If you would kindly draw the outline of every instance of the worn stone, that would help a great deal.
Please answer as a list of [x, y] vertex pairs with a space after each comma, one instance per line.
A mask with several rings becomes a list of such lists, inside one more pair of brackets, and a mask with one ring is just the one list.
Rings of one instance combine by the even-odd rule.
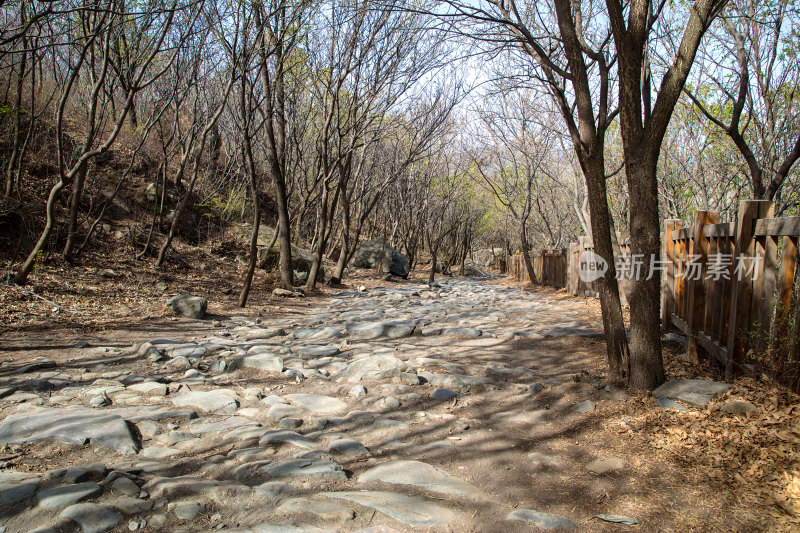
[[356, 517], [353, 510], [343, 505], [330, 502], [323, 502], [302, 498], [293, 498], [280, 505], [277, 509], [277, 513], [288, 514], [310, 514], [319, 519], [327, 522], [332, 521], [339, 521], [350, 520]]
[[39, 486], [39, 481], [36, 477], [17, 483], [12, 483], [0, 482], [0, 506], [10, 506], [33, 496], [36, 492]]
[[711, 399], [725, 392], [731, 388], [729, 384], [703, 380], [690, 379], [688, 380], [676, 380], [665, 383], [653, 391], [652, 395], [658, 398], [664, 397], [693, 404], [701, 407], [705, 407]]
[[166, 396], [168, 392], [168, 388], [166, 384], [154, 382], [144, 382], [142, 383], [134, 384], [127, 387], [126, 389], [150, 396]]
[[328, 451], [332, 453], [337, 453], [349, 455], [367, 454], [370, 450], [360, 442], [350, 439], [337, 439], [332, 441], [331, 441], [328, 447]]
[[435, 492], [460, 496], [473, 496], [482, 493], [479, 489], [468, 483], [424, 462], [400, 460], [384, 463], [374, 467], [359, 476], [359, 482], [364, 483], [374, 481], [380, 481], [393, 484], [411, 485]]
[[430, 398], [438, 400], [450, 400], [458, 396], [458, 393], [452, 390], [444, 388], [437, 388], [431, 393]]
[[333, 461], [324, 459], [294, 459], [273, 463], [259, 468], [259, 472], [267, 474], [273, 478], [304, 476], [312, 476], [346, 480], [347, 478], [342, 466]]
[[267, 482], [260, 485], [256, 488], [255, 493], [271, 499], [275, 499], [282, 495], [291, 491], [291, 486], [285, 482]]
[[119, 523], [119, 517], [110, 509], [102, 505], [91, 503], [83, 503], [69, 506], [61, 512], [60, 517], [76, 522], [80, 526], [83, 533], [103, 533], [112, 529]]
[[111, 448], [121, 454], [135, 454], [138, 448], [123, 418], [108, 411], [99, 411], [85, 408], [71, 409], [45, 408], [36, 408], [29, 411], [9, 415], [0, 425], [0, 444], [9, 444], [26, 442], [57, 441], [79, 445], [83, 445], [90, 441], [94, 444]]
[[320, 414], [339, 414], [347, 411], [348, 405], [341, 400], [328, 396], [316, 394], [288, 394], [284, 397], [294, 404], [312, 412]]
[[721, 411], [730, 414], [741, 414], [758, 413], [759, 411], [757, 407], [751, 403], [746, 401], [734, 401], [724, 404], [720, 409]]
[[665, 397], [661, 397], [657, 399], [656, 403], [659, 407], [679, 410], [680, 411], [685, 411], [686, 407]]
[[140, 487], [132, 480], [128, 478], [124, 477], [120, 477], [114, 481], [111, 485], [111, 491], [118, 492], [130, 496], [137, 496], [141, 491]]
[[97, 496], [102, 493], [102, 488], [97, 483], [89, 482], [71, 485], [67, 485], [53, 488], [40, 492], [37, 496], [39, 504], [42, 508], [51, 510], [60, 509], [81, 501]]
[[282, 358], [275, 354], [267, 352], [256, 352], [238, 358], [233, 360], [230, 365], [230, 369], [234, 370], [242, 368], [249, 368], [266, 371], [275, 372], [282, 372], [284, 368], [284, 362]]
[[278, 403], [271, 406], [266, 414], [270, 417], [279, 420], [288, 417], [292, 417], [301, 416], [304, 411], [302, 408], [296, 406]]
[[178, 519], [183, 520], [192, 520], [205, 511], [205, 505], [199, 502], [193, 501], [184, 501], [180, 502], [174, 502], [169, 504], [168, 509], [173, 512]]
[[270, 444], [277, 443], [279, 444], [284, 443], [292, 444], [299, 447], [310, 449], [315, 446], [313, 441], [295, 432], [287, 430], [271, 430], [265, 432], [260, 439], [258, 444], [263, 447]]
[[170, 399], [176, 407], [191, 407], [209, 413], [215, 413], [232, 414], [237, 410], [239, 405], [234, 397], [235, 393], [227, 389], [220, 389], [208, 392], [196, 391], [191, 391]]
[[449, 509], [438, 503], [419, 497], [384, 491], [364, 491], [360, 492], [348, 491], [341, 492], [324, 492], [320, 495], [351, 501], [378, 511], [404, 524], [418, 528], [426, 528], [449, 523], [453, 518], [453, 514]]
[[419, 382], [418, 378], [412, 367], [403, 361], [391, 355], [375, 355], [356, 360], [347, 366], [347, 368], [335, 374], [332, 378], [337, 381], [347, 381], [352, 383], [356, 383], [363, 380], [368, 381], [373, 381], [397, 378], [405, 375], [405, 380], [411, 384], [415, 384]]
[[387, 321], [385, 322], [376, 322], [348, 323], [346, 326], [347, 331], [350, 336], [366, 339], [374, 339], [383, 337], [390, 338], [402, 338], [412, 336], [416, 327], [416, 323], [412, 321]]
[[518, 509], [507, 515], [506, 520], [511, 520], [531, 522], [540, 528], [548, 530], [560, 528], [569, 530], [576, 529], [575, 524], [567, 518], [556, 515], [528, 509]]
[[584, 413], [592, 411], [595, 409], [595, 403], [590, 400], [586, 400], [570, 407], [570, 410], [577, 413]]

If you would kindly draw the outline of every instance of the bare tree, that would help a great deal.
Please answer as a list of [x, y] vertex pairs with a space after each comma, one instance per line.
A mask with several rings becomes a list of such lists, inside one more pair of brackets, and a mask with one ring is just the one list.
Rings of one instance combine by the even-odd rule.
[[796, 8], [792, 2], [781, 0], [756, 3], [751, 0], [732, 0], [702, 49], [698, 61], [703, 68], [696, 69], [691, 88], [686, 91], [703, 116], [722, 130], [733, 142], [747, 165], [752, 198], [773, 200], [778, 197], [790, 171], [800, 156], [800, 108], [794, 95], [800, 79], [800, 61], [796, 54], [784, 52], [784, 40], [797, 30]]

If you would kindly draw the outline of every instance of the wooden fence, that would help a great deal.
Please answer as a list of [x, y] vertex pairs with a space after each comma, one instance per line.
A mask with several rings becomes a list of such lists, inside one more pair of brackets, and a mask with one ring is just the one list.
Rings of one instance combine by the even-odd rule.
[[[697, 210], [692, 226], [684, 226], [681, 220], [665, 220], [661, 256], [655, 264], [662, 274], [662, 331], [678, 330], [687, 336], [689, 356], [694, 363], [709, 356], [724, 366], [727, 378], [739, 372], [746, 363], [772, 368], [774, 378], [800, 393], [800, 304], [798, 300], [798, 281], [797, 254], [800, 235], [800, 217], [774, 217], [773, 201], [741, 201], [736, 223], [719, 223], [719, 212]], [[584, 283], [579, 276], [579, 258], [584, 251], [592, 251], [591, 241], [584, 237], [569, 246], [566, 285], [572, 295], [597, 295], [595, 283]], [[627, 243], [620, 243], [620, 252], [630, 260], [630, 248]]]
[[719, 224], [719, 212], [697, 211], [692, 227], [683, 227], [680, 220], [668, 220], [665, 225], [664, 250], [668, 265], [662, 279], [662, 328], [666, 331], [673, 326], [687, 335], [689, 356], [696, 362], [707, 354], [726, 366], [726, 376], [738, 373], [744, 363], [766, 364], [772, 367], [775, 378], [787, 384], [795, 391], [800, 391], [800, 316], [796, 295], [797, 283], [797, 248], [800, 235], [800, 217], [774, 217], [774, 203], [769, 201], [743, 201], [740, 205], [737, 222]]
[[[554, 249], [552, 250], [544, 250], [535, 255], [531, 254], [531, 263], [538, 282], [542, 284], [560, 288], [567, 287], [568, 257], [567, 249]], [[507, 258], [506, 263], [507, 275], [515, 280], [523, 282], [530, 281], [523, 255], [517, 254]]]

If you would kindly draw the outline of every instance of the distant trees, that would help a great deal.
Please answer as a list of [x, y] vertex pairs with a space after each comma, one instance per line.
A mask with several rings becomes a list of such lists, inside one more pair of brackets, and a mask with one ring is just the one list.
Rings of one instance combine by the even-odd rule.
[[[292, 288], [299, 259], [310, 264], [305, 288], [313, 291], [321, 281], [324, 263], [334, 264], [329, 281], [340, 284], [359, 241], [383, 235], [415, 265], [430, 256], [433, 281], [438, 260], [463, 266], [475, 244], [520, 249], [534, 280], [529, 251], [534, 246], [562, 246], [582, 227], [610, 267], [599, 288], [611, 375], [647, 389], [663, 380], [658, 321], [658, 274], [631, 284], [631, 321], [626, 333], [614, 263], [615, 228], [630, 238], [633, 253], [656, 257], [660, 251], [660, 219], [709, 205], [727, 211], [743, 196], [777, 200], [781, 211], [794, 211], [800, 206], [796, 163], [800, 156], [797, 39], [798, 11], [789, 0], [695, 0], [690, 6], [663, 2], [483, 0], [436, 3], [384, 0], [296, 2], [269, 0], [228, 4], [203, 0], [157, 0], [144, 4], [122, 0], [11, 1], [0, 11], [0, 123], [5, 133], [2, 158], [4, 202], [31, 192], [25, 177], [32, 175], [31, 145], [50, 155], [36, 181], [49, 189], [36, 240], [16, 267], [16, 282], [24, 284], [43, 251], [59, 249], [64, 258], [75, 261], [136, 169], [148, 182], [145, 220], [130, 232], [136, 260], [153, 255], [157, 269], [176, 257], [172, 244], [194, 209], [210, 200], [235, 206], [236, 218], [252, 222], [240, 303], [245, 306], [260, 258], [259, 229], [265, 219], [275, 222], [280, 284]], [[121, 138], [134, 149], [126, 151], [127, 168], [97, 206], [91, 193], [93, 178]], [[479, 67], [456, 74], [459, 54], [479, 56]], [[463, 80], [481, 70], [470, 98]]]
[[[120, 132], [139, 92], [155, 81], [168, 69], [175, 52], [161, 50], [179, 7], [176, 3], [162, 2], [145, 14], [136, 14], [130, 18], [141, 23], [141, 47], [135, 63], [129, 65], [127, 89], [122, 90], [121, 103], [112, 114], [107, 97], [119, 90], [119, 78], [113, 75], [111, 66], [113, 59], [112, 49], [124, 20], [128, 15], [121, 4], [114, 0], [100, 3], [80, 3], [68, 4], [57, 21], [50, 20], [48, 43], [41, 46], [50, 49], [53, 61], [53, 81], [58, 81], [55, 120], [55, 136], [59, 180], [50, 191], [46, 209], [47, 221], [36, 244], [17, 271], [15, 281], [21, 284], [25, 282], [38, 256], [48, 241], [55, 224], [55, 202], [63, 189], [72, 185], [73, 193], [69, 211], [69, 231], [63, 255], [68, 258], [75, 241], [75, 220], [88, 165], [92, 159], [106, 152], [113, 144]], [[68, 106], [77, 100], [83, 104], [83, 139], [77, 149], [67, 145], [64, 130]], [[18, 37], [24, 41], [25, 32], [21, 32]]]
[[757, 2], [750, 0], [731, 0], [698, 53], [699, 68], [695, 70], [686, 92], [704, 117], [723, 131], [732, 141], [746, 165], [752, 197], [757, 199], [778, 200], [789, 173], [800, 157], [800, 94], [800, 59], [797, 54], [799, 21], [796, 5], [788, 0]]

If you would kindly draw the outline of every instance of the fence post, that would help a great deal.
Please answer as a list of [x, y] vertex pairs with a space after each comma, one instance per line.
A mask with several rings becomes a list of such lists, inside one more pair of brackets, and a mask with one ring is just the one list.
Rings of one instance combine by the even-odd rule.
[[[754, 274], [754, 298], [751, 310], [751, 316], [758, 320], [757, 335], [755, 346], [760, 352], [768, 346], [770, 328], [774, 306], [774, 295], [777, 270], [776, 266], [777, 258], [777, 236], [760, 236], [754, 238], [756, 257], [761, 257], [756, 266]], [[759, 213], [759, 218], [774, 218], [774, 203]]]
[[774, 202], [762, 200], [744, 200], [740, 202], [735, 245], [733, 253], [733, 269], [731, 283], [731, 301], [728, 328], [728, 355], [726, 365], [726, 378], [732, 377], [740, 368], [748, 347], [748, 328], [751, 315], [751, 308], [753, 297], [753, 272], [748, 272], [746, 262], [753, 262], [755, 256], [754, 223], [758, 218], [762, 218], [774, 210]]
[[667, 262], [667, 268], [662, 277], [662, 294], [661, 305], [662, 315], [661, 324], [662, 334], [669, 332], [671, 325], [671, 315], [674, 309], [675, 303], [675, 288], [674, 284], [675, 270], [675, 243], [672, 239], [672, 234], [673, 230], [678, 229], [682, 226], [682, 221], [678, 219], [667, 219], [665, 222], [665, 232], [662, 241], [662, 255]]
[[[784, 241], [784, 247], [778, 298], [779, 303], [776, 315], [776, 323], [775, 334], [772, 340], [774, 346], [781, 347], [783, 353], [779, 355], [775, 365], [774, 377], [779, 378], [785, 368], [785, 364], [789, 358], [789, 354], [794, 352], [789, 337], [789, 327], [791, 319], [791, 309], [793, 286], [795, 274], [798, 243], [798, 237], [787, 237]], [[795, 333], [794, 338], [798, 338]]]
[[569, 244], [569, 252], [567, 265], [568, 271], [567, 281], [568, 283], [568, 293], [573, 296], [577, 296], [578, 292], [578, 259], [579, 255], [578, 248], [578, 243], [574, 242]]
[[705, 279], [708, 250], [708, 241], [705, 235], [704, 226], [708, 224], [719, 224], [719, 212], [713, 211], [696, 211], [694, 221], [693, 233], [689, 255], [691, 263], [697, 266], [697, 271], [691, 272], [692, 276], [689, 280], [689, 301], [688, 316], [686, 317], [687, 329], [688, 352], [690, 359], [693, 363], [699, 363], [700, 359], [697, 338], [698, 332], [702, 330], [705, 322]]

